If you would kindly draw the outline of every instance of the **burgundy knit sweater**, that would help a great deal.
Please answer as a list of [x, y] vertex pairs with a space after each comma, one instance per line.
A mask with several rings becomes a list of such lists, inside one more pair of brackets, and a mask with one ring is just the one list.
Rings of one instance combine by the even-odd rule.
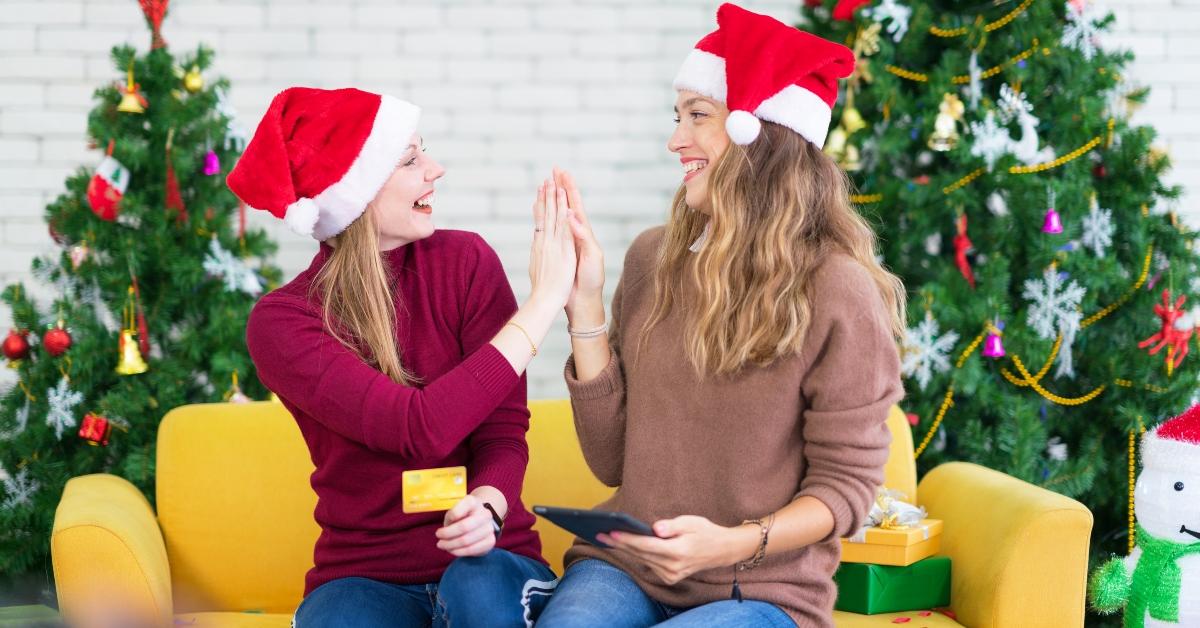
[[276, 394], [296, 419], [316, 468], [310, 479], [318, 498], [314, 517], [322, 529], [314, 550], [314, 568], [307, 573], [305, 595], [331, 579], [354, 576], [406, 584], [437, 582], [454, 557], [436, 547], [435, 531], [442, 525], [444, 513], [403, 514], [400, 476], [404, 470], [466, 465], [470, 490], [485, 484], [499, 489], [508, 500], [509, 511], [499, 547], [541, 561], [539, 536], [531, 529], [534, 519], [519, 499], [529, 452], [525, 438], [529, 423], [525, 377], [518, 377], [504, 357], [488, 342], [516, 311], [516, 302], [497, 255], [477, 234], [440, 229], [430, 237], [384, 253], [393, 276], [397, 307], [397, 336], [402, 364], [421, 380], [416, 386], [399, 385], [349, 351], [325, 330], [317, 295], [308, 296], [311, 284], [333, 249], [323, 242], [309, 267], [286, 285], [264, 296], [254, 307], [247, 325], [247, 344], [261, 381]]

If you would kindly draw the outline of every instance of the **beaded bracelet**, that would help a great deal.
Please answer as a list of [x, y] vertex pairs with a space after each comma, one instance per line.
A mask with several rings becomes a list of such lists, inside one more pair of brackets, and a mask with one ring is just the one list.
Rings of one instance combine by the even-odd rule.
[[734, 564], [733, 583], [731, 597], [741, 603], [743, 599], [738, 579], [738, 572], [752, 569], [760, 565], [765, 558], [769, 534], [774, 522], [775, 514], [771, 513], [765, 523], [760, 519], [744, 521], [742, 525], [755, 524], [760, 527], [761, 535], [760, 541], [755, 553], [749, 560], [739, 562]]

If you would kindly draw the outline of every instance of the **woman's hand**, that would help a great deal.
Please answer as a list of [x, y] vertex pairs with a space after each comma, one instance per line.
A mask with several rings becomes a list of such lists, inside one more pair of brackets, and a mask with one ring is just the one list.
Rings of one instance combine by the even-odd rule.
[[577, 256], [571, 222], [567, 191], [548, 179], [540, 187], [533, 207], [534, 233], [530, 262], [531, 295], [549, 301], [557, 309], [565, 305], [572, 290], [575, 279], [577, 264]]
[[646, 565], [667, 585], [673, 585], [700, 571], [729, 566], [752, 557], [761, 538], [758, 526], [741, 526], [730, 528], [720, 526], [703, 517], [687, 515], [671, 519], [658, 521], [653, 526], [656, 537], [620, 532], [597, 535], [600, 541]]
[[582, 306], [600, 304], [602, 316], [603, 285], [605, 277], [603, 252], [596, 238], [582, 200], [581, 194], [570, 173], [555, 167], [554, 176], [556, 184], [565, 191], [571, 214], [570, 226], [573, 236], [578, 259], [575, 280], [566, 307], [568, 318], [573, 320], [573, 313], [581, 311]]
[[440, 549], [448, 552], [457, 557], [482, 556], [486, 554], [495, 546], [496, 538], [493, 526], [493, 516], [483, 505], [483, 501], [474, 495], [467, 495], [445, 514], [444, 526], [436, 531], [436, 535], [439, 540], [436, 545]]

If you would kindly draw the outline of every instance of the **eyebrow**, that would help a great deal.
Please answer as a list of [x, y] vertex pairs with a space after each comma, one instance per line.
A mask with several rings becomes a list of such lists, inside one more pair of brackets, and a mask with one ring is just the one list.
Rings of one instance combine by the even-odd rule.
[[[692, 97], [687, 100], [683, 103], [683, 107], [686, 108], [698, 102], [705, 101], [707, 100], [702, 97]], [[680, 110], [677, 106], [673, 108], [676, 113]]]

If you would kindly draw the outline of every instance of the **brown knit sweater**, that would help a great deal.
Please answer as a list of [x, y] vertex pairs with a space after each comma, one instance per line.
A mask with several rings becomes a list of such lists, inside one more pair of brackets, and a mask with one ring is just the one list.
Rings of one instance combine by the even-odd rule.
[[[610, 362], [599, 376], [583, 384], [576, 379], [573, 358], [568, 361], [565, 372], [582, 449], [589, 466], [602, 482], [620, 489], [598, 508], [627, 512], [647, 522], [684, 515], [700, 515], [727, 527], [777, 511], [799, 496], [810, 495], [822, 501], [834, 515], [834, 530], [828, 538], [798, 550], [772, 554], [758, 567], [738, 575], [744, 597], [777, 604], [800, 626], [831, 626], [836, 590], [832, 578], [840, 558], [839, 538], [859, 528], [883, 476], [890, 438], [885, 421], [890, 407], [902, 397], [898, 351], [891, 333], [885, 306], [866, 270], [848, 255], [833, 255], [815, 271], [811, 288], [813, 318], [801, 353], [762, 368], [752, 367], [733, 377], [699, 379], [684, 352], [684, 313], [696, 295], [686, 290], [667, 319], [653, 331], [638, 361], [632, 359], [640, 330], [648, 320], [653, 302], [653, 264], [665, 230], [661, 226], [642, 233], [631, 246], [613, 300], [611, 323], [618, 339]], [[577, 540], [566, 556], [566, 563], [596, 557], [623, 568], [654, 600], [686, 608], [731, 597], [732, 567], [700, 572], [673, 586], [665, 585], [647, 569], [625, 561], [613, 553]]]

